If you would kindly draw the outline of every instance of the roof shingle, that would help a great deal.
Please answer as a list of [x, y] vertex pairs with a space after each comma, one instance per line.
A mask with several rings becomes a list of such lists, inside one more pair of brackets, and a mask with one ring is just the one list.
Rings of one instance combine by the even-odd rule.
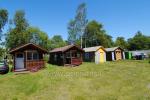
[[106, 48], [106, 50], [107, 52], [114, 51], [118, 48], [122, 49], [123, 50], [122, 48], [118, 47], [114, 47], [110, 48]]
[[82, 49], [86, 52], [94, 52], [98, 50], [100, 48], [104, 48], [101, 46], [97, 46], [93, 47], [84, 48]]
[[28, 46], [33, 46], [37, 48], [46, 53], [48, 53], [48, 51], [47, 50], [43, 48], [38, 45], [32, 43], [28, 43], [17, 47], [10, 50], [9, 53], [12, 53], [17, 51]]
[[50, 53], [59, 52], [63, 52], [75, 46], [76, 47], [81, 50], [83, 51], [83, 50], [75, 45], [68, 45], [63, 47], [57, 48], [56, 48], [50, 51]]

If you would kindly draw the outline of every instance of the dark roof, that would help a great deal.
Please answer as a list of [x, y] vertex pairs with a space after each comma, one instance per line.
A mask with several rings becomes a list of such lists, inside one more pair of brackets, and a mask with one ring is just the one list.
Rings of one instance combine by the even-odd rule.
[[114, 51], [119, 48], [122, 50], [124, 50], [120, 47], [113, 47], [111, 48], [105, 48], [105, 49], [107, 52]]
[[45, 53], [49, 53], [48, 52], [47, 50], [43, 48], [38, 45], [32, 43], [29, 43], [25, 44], [21, 46], [19, 46], [10, 50], [9, 53], [12, 53], [17, 51], [28, 46], [33, 46], [38, 49]]
[[64, 52], [73, 47], [75, 47], [82, 51], [85, 51], [79, 47], [75, 45], [68, 45], [63, 47], [57, 48], [56, 48], [50, 51], [50, 53], [59, 52]]

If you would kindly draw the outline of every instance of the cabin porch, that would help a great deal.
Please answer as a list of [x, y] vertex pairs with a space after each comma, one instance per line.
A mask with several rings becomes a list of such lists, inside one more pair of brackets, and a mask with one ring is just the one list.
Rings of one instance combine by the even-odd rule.
[[45, 61], [43, 59], [43, 54], [35, 50], [27, 50], [23, 52], [17, 52], [15, 55], [14, 66], [15, 64], [14, 71], [21, 71], [28, 70], [32, 71], [33, 70], [37, 70], [43, 68], [45, 64]]
[[72, 65], [76, 66], [82, 64], [82, 53], [77, 51], [78, 50], [71, 50], [63, 54], [64, 58], [64, 62], [63, 60], [64, 63], [64, 66]]

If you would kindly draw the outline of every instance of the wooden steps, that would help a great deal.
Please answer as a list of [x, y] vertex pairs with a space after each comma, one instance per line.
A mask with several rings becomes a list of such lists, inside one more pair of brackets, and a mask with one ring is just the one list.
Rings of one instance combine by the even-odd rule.
[[17, 74], [15, 75], [20, 74], [26, 74], [31, 72], [26, 69], [18, 69], [14, 71], [14, 74]]
[[22, 74], [26, 74], [31, 72], [29, 71], [23, 71], [21, 72], [14, 72], [15, 75]]
[[27, 69], [16, 69], [15, 72], [18, 72], [27, 71]]
[[63, 65], [66, 67], [74, 67], [78, 65], [68, 64]]

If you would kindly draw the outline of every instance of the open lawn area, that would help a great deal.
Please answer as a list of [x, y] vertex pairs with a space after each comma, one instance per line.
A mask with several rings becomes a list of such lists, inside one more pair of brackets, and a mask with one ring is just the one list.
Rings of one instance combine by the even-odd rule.
[[14, 73], [9, 73], [5, 75], [0, 75], [0, 100], [56, 100], [150, 100], [150, 64], [146, 61], [132, 61], [124, 60], [126, 61], [107, 62], [103, 64], [99, 64], [97, 65], [93, 63], [84, 63], [80, 66], [74, 67], [61, 67], [47, 64], [47, 67], [44, 69], [34, 73], [14, 75]]

